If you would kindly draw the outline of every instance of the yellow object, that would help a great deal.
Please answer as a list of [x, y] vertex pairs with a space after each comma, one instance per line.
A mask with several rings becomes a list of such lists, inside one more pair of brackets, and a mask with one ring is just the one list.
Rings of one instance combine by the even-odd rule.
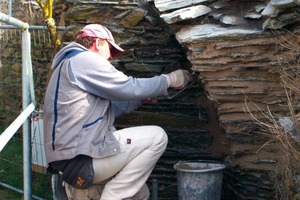
[[52, 17], [52, 9], [53, 1], [55, 0], [46, 0], [45, 4], [40, 0], [36, 0], [39, 5], [41, 8], [44, 14], [46, 20], [45, 21], [46, 26], [49, 28], [51, 36], [53, 41], [56, 46], [60, 46], [61, 45], [61, 41], [59, 39], [57, 35], [55, 21]]

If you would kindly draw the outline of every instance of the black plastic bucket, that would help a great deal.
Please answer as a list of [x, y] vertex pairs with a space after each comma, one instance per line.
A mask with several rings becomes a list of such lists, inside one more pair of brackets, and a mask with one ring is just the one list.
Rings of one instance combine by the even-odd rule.
[[223, 170], [226, 166], [224, 164], [213, 162], [199, 162], [191, 161], [193, 162], [184, 161], [180, 161], [174, 165], [177, 175], [178, 200], [220, 200], [221, 198], [222, 183], [223, 175]]

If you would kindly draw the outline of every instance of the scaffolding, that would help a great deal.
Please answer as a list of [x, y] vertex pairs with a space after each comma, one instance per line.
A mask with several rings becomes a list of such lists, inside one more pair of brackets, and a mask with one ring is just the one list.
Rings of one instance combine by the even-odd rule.
[[5, 130], [0, 136], [0, 153], [2, 150], [20, 127], [23, 125], [23, 155], [24, 191], [24, 200], [28, 200], [32, 199], [31, 180], [31, 134], [30, 120], [29, 116], [34, 112], [36, 108], [36, 104], [34, 91], [33, 76], [32, 66], [31, 59], [31, 43], [30, 34], [28, 30], [29, 24], [23, 22], [19, 20], [0, 12], [0, 21], [4, 22], [17, 28], [22, 30], [22, 107], [23, 111], [21, 113]]

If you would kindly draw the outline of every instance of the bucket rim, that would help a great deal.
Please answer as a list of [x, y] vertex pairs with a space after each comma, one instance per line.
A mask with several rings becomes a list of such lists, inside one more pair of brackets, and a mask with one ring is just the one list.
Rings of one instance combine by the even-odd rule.
[[[208, 160], [206, 161], [202, 160], [200, 161], [180, 161], [175, 164], [173, 165], [175, 166], [173, 166], [176, 171], [187, 172], [209, 172], [218, 171], [222, 170], [226, 168], [226, 165], [220, 162], [212, 161]], [[180, 169], [179, 166], [181, 164], [187, 164], [190, 163], [199, 163], [212, 164], [216, 164], [217, 166], [217, 167], [206, 169]]]

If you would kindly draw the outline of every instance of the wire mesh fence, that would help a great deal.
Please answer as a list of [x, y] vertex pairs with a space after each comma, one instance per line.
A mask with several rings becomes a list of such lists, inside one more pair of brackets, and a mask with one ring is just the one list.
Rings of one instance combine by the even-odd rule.
[[[22, 107], [22, 90], [21, 86], [22, 80], [22, 69], [21, 38], [21, 30], [13, 29], [4, 31], [1, 36], [0, 45], [1, 43], [0, 50], [1, 53], [0, 58], [0, 125], [3, 127], [7, 126], [19, 114]], [[31, 30], [32, 63], [33, 67], [35, 90], [37, 102], [41, 105], [46, 86], [47, 68], [51, 61], [51, 57], [53, 50], [51, 44], [51, 39], [47, 29], [43, 30]]]

